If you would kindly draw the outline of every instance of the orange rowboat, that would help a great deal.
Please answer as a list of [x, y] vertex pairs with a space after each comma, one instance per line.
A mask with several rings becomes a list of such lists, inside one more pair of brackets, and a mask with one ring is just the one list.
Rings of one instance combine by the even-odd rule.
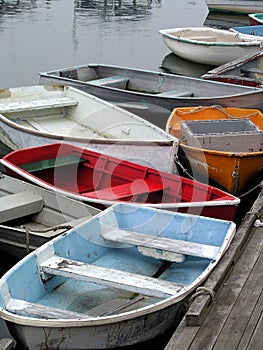
[[183, 166], [197, 178], [201, 181], [207, 180], [208, 177], [211, 182], [235, 195], [239, 195], [243, 192], [251, 188], [260, 178], [262, 174], [263, 164], [263, 115], [260, 110], [255, 109], [235, 108], [224, 108], [220, 106], [210, 106], [206, 107], [200, 106], [199, 107], [175, 108], [171, 114], [167, 122], [166, 129], [170, 134], [180, 138], [179, 160]]

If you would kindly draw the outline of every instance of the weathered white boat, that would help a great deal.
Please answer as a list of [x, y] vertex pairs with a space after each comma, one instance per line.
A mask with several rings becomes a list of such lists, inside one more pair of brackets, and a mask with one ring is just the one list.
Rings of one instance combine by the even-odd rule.
[[160, 30], [164, 43], [172, 52], [180, 57], [187, 59], [191, 61], [208, 65], [217, 66], [221, 65], [245, 55], [255, 53], [262, 49], [263, 45], [263, 40], [256, 39], [253, 35], [239, 34], [226, 30], [209, 27], [186, 27], [184, 28], [176, 28]]
[[210, 70], [203, 75], [202, 76], [203, 79], [206, 79], [240, 85], [244, 86], [263, 87], [263, 52], [261, 51], [254, 54], [250, 54], [246, 55]]
[[263, 1], [261, 0], [206, 0], [207, 5], [210, 11], [216, 11], [229, 12], [239, 14], [247, 14], [259, 12], [263, 12]]
[[95, 64], [88, 64], [86, 65], [76, 66], [43, 73], [40, 73], [40, 84], [55, 84], [70, 85], [103, 99], [111, 102], [136, 113], [145, 119], [165, 130], [166, 122], [171, 112], [175, 106], [210, 105], [219, 104], [225, 106], [238, 107], [263, 108], [263, 92], [246, 87], [238, 86], [235, 87], [231, 84], [220, 84], [216, 82], [206, 82], [202, 79], [158, 72], [109, 65]]
[[44, 144], [66, 141], [75, 145], [95, 150], [115, 156], [141, 164], [147, 163], [160, 170], [171, 172], [175, 171], [174, 162], [174, 157], [177, 153], [178, 147], [178, 140], [156, 126], [133, 114], [75, 88], [67, 86], [48, 86], [38, 85], [3, 89], [0, 93], [0, 121], [1, 141], [12, 150]]
[[160, 335], [172, 328], [181, 314], [182, 305], [211, 272], [227, 249], [235, 233], [236, 227], [234, 222], [160, 210], [133, 205], [119, 204], [111, 207], [65, 234], [45, 244], [24, 258], [4, 275], [0, 281], [0, 317], [6, 321], [12, 336], [24, 347], [30, 350], [51, 349], [109, 349], [138, 344]]
[[81, 222], [99, 213], [100, 210], [88, 205], [34, 185], [12, 177], [7, 175], [1, 174], [0, 179], [0, 249], [1, 251], [20, 258], [58, 235], [74, 227]]

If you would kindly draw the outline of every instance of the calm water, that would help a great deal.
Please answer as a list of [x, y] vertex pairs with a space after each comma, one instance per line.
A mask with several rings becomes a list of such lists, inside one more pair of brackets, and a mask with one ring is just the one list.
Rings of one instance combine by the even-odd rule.
[[[163, 43], [158, 31], [162, 29], [175, 27], [208, 25], [223, 28], [249, 24], [247, 16], [234, 16], [208, 15], [204, 0], [117, 0], [84, 0], [80, 1], [68, 0], [1, 0], [0, 5], [0, 43], [1, 47], [0, 66], [0, 88], [38, 84], [38, 72], [94, 62], [154, 70], [163, 69], [173, 73], [199, 77], [207, 71], [207, 67], [191, 63], [183, 60], [170, 53]], [[0, 255], [0, 275], [15, 262], [11, 258]], [[9, 335], [5, 325], [0, 319], [0, 338]], [[163, 348], [163, 342], [159, 348]]]

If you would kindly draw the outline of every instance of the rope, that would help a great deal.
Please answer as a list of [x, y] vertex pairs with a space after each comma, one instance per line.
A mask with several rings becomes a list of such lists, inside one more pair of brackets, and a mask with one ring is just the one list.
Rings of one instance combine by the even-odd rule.
[[193, 302], [195, 298], [201, 295], [209, 295], [211, 299], [211, 302], [214, 302], [215, 296], [215, 292], [207, 287], [202, 286], [197, 288], [195, 293], [190, 297], [187, 304], [187, 307], [188, 309]]
[[194, 177], [191, 175], [190, 174], [187, 170], [187, 169], [183, 167], [183, 166], [180, 162], [178, 156], [176, 155], [174, 159], [175, 164], [179, 166], [181, 168], [182, 172], [186, 174], [187, 176], [193, 180], [194, 180]]
[[239, 195], [239, 198], [241, 198], [247, 195], [258, 188], [259, 187], [263, 187], [263, 183], [261, 182], [246, 192], [241, 195]]
[[72, 226], [68, 224], [60, 224], [62, 225], [58, 225], [44, 229], [38, 230], [32, 230], [29, 228], [25, 226], [20, 226], [25, 230], [26, 240], [26, 253], [29, 253], [30, 251], [30, 232], [41, 233], [45, 233], [51, 231], [56, 231], [62, 229], [68, 230], [72, 228]]
[[241, 116], [234, 116], [228, 113], [225, 108], [219, 105], [214, 105], [210, 106], [199, 106], [186, 112], [179, 109], [175, 112], [178, 114], [184, 115], [196, 113], [207, 109], [216, 109], [221, 111], [226, 117], [230, 119], [245, 118], [249, 118], [257, 115], [257, 112], [253, 112], [249, 114]]

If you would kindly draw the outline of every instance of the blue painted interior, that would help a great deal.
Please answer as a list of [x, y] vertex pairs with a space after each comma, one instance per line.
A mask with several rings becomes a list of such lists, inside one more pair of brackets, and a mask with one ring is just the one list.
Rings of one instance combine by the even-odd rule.
[[[119, 204], [107, 209], [95, 217], [93, 217], [78, 227], [55, 239], [52, 242], [56, 254], [63, 257], [103, 266], [152, 276], [162, 264], [160, 260], [142, 255], [138, 252], [137, 247], [121, 244], [118, 249], [112, 247], [116, 244], [106, 242], [101, 236], [101, 230], [113, 229], [117, 226], [120, 228], [138, 232], [196, 242], [220, 246], [224, 240], [225, 235], [231, 222], [186, 214], [169, 212], [154, 209], [123, 204]], [[10, 270], [5, 276], [12, 296], [16, 298], [71, 310], [80, 311], [116, 297], [131, 298], [132, 293], [111, 289], [96, 284], [79, 281], [72, 279], [66, 280], [60, 277], [54, 277], [43, 284], [38, 273], [36, 254], [37, 250], [27, 256]], [[160, 278], [178, 283], [190, 284], [211, 264], [211, 260], [187, 256], [183, 263], [174, 263], [164, 272]], [[148, 298], [144, 303], [151, 303], [155, 298]], [[0, 294], [0, 304], [3, 308], [3, 300]]]

